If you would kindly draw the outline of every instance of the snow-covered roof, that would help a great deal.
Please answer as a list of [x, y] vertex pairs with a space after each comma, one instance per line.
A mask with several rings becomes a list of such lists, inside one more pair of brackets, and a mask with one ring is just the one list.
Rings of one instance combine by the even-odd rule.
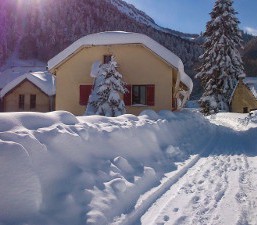
[[44, 71], [46, 69], [46, 65], [41, 67], [37, 66], [22, 66], [12, 67], [5, 70], [1, 73], [0, 74], [0, 89], [2, 88], [10, 82], [20, 76], [24, 75], [26, 73], [41, 71]]
[[245, 77], [243, 80], [243, 81], [248, 87], [251, 91], [257, 100], [257, 77]]
[[53, 58], [48, 61], [48, 67], [50, 71], [62, 64], [64, 60], [71, 56], [71, 55], [82, 47], [87, 46], [109, 45], [124, 44], [142, 44], [144, 45], [163, 59], [168, 63], [177, 68], [180, 74], [180, 78], [183, 83], [188, 87], [191, 93], [193, 87], [193, 83], [191, 79], [184, 71], [184, 66], [182, 61], [179, 57], [163, 46], [149, 37], [143, 34], [126, 32], [118, 31], [111, 31], [107, 32], [104, 32], [93, 34], [88, 35], [78, 40], [57, 55]]
[[35, 85], [40, 89], [46, 94], [49, 96], [51, 96], [55, 95], [56, 91], [55, 84], [55, 76], [50, 73], [46, 71], [38, 71], [40, 72], [26, 73], [18, 77], [10, 82], [6, 85], [3, 88], [0, 93], [0, 97], [4, 97], [7, 93], [18, 85], [22, 82], [27, 79], [28, 80]]

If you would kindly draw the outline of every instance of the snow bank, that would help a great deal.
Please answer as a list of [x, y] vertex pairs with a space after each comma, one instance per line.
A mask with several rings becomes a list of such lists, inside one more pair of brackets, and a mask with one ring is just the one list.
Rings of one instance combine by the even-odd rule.
[[0, 180], [1, 178], [0, 187], [0, 197], [1, 201], [0, 206], [0, 216], [1, 222], [5, 221], [9, 223], [12, 223], [16, 221], [21, 221], [29, 218], [39, 210], [42, 199], [42, 195], [41, 190], [40, 183], [38, 178], [32, 167], [31, 161], [27, 151], [19, 144], [14, 142], [0, 141], [0, 159], [1, 165]]
[[24, 112], [14, 113], [16, 112], [10, 113], [0, 113], [0, 132], [16, 131], [23, 130], [36, 130], [40, 128], [49, 127], [53, 125], [61, 124], [66, 125], [73, 125], [77, 123], [78, 123], [78, 119], [72, 114], [68, 112], [62, 111], [58, 111], [56, 112], [44, 113]]
[[[163, 111], [156, 113], [152, 111], [145, 111], [138, 117], [131, 115], [123, 115], [116, 118], [111, 118], [98, 116], [78, 117], [63, 111], [47, 113], [0, 113], [0, 176], [1, 180], [0, 189], [0, 224], [19, 224], [36, 225], [41, 224], [50, 225], [93, 224], [98, 225], [110, 223], [122, 214], [126, 214], [133, 210], [140, 196], [158, 184], [167, 172], [174, 171], [177, 167], [178, 162], [182, 163], [192, 155], [208, 150], [212, 143], [216, 141], [217, 130], [226, 134], [231, 133], [231, 138], [236, 135], [235, 130], [219, 125], [219, 116], [215, 118], [204, 118], [200, 113], [185, 111], [177, 113]], [[256, 135], [256, 129], [246, 129], [245, 136], [241, 136], [242, 141], [246, 137]], [[247, 125], [256, 123], [254, 119]], [[252, 149], [257, 141], [252, 141]], [[245, 125], [239, 121], [238, 124]]]

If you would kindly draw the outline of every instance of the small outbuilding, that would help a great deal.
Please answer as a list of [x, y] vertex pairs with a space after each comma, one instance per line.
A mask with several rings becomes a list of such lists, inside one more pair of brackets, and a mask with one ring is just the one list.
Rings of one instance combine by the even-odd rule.
[[55, 76], [48, 72], [34, 72], [32, 73], [26, 73], [18, 77], [10, 82], [4, 86], [0, 92], [1, 103], [2, 107], [1, 107], [3, 112], [16, 112], [23, 111], [46, 112], [53, 111], [55, 108]]
[[80, 39], [58, 54], [48, 62], [48, 67], [50, 72], [56, 75], [56, 109], [69, 111], [76, 115], [81, 115], [84, 113], [94, 80], [90, 75], [92, 65], [97, 61], [103, 63], [107, 63], [113, 55], [118, 63], [118, 71], [123, 75], [123, 79], [127, 84], [128, 93], [123, 96], [127, 113], [131, 113], [137, 115], [142, 111], [148, 109], [157, 110], [179, 110], [184, 106], [190, 95], [193, 87], [192, 79], [184, 72], [184, 67], [181, 59], [169, 50], [152, 39], [145, 35], [136, 33], [119, 32], [103, 32], [86, 36]]
[[235, 88], [234, 92], [232, 94], [230, 104], [230, 111], [232, 112], [243, 113], [247, 113], [253, 110], [257, 110], [257, 77], [246, 77], [244, 78], [240, 78], [236, 87]]

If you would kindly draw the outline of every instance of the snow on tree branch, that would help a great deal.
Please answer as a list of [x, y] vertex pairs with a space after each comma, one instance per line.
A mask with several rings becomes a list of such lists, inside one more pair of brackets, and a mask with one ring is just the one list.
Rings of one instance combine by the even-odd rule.
[[245, 76], [244, 73], [244, 69], [241, 57], [237, 47], [241, 47], [241, 35], [238, 27], [239, 21], [236, 17], [237, 12], [233, 8], [233, 0], [216, 0], [213, 10], [210, 14], [212, 19], [207, 23], [206, 30], [204, 34], [205, 40], [204, 46], [205, 52], [199, 57], [202, 63], [199, 69], [199, 73], [195, 77], [200, 79], [204, 92], [199, 102], [203, 113], [208, 115], [220, 111], [218, 110], [229, 111], [229, 100], [235, 86], [239, 77]]

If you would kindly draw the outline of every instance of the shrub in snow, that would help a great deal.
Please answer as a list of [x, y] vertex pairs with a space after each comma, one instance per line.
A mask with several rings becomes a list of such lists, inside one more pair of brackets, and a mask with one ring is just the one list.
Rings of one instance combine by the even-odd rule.
[[116, 62], [114, 57], [112, 55], [111, 61], [106, 64], [98, 65], [98, 70], [96, 73], [96, 69], [94, 66], [94, 71], [95, 81], [94, 88], [89, 100], [89, 104], [87, 108], [86, 114], [88, 115], [93, 114], [107, 116], [118, 116], [126, 113], [124, 101], [120, 97], [121, 94], [126, 94], [127, 90], [125, 86], [125, 82], [122, 81], [122, 75], [116, 70], [117, 66], [117, 62]]
[[200, 58], [202, 62], [199, 72], [196, 76], [200, 80], [204, 90], [204, 92], [199, 102], [203, 113], [207, 115], [218, 112], [219, 110], [228, 111], [229, 109], [229, 100], [237, 81], [238, 77], [245, 76], [240, 54], [237, 47], [241, 45], [241, 34], [238, 27], [239, 22], [236, 16], [237, 12], [232, 8], [233, 2], [232, 0], [217, 0], [211, 14], [211, 20], [207, 23], [206, 30], [204, 34], [205, 40], [204, 46], [205, 52]]

